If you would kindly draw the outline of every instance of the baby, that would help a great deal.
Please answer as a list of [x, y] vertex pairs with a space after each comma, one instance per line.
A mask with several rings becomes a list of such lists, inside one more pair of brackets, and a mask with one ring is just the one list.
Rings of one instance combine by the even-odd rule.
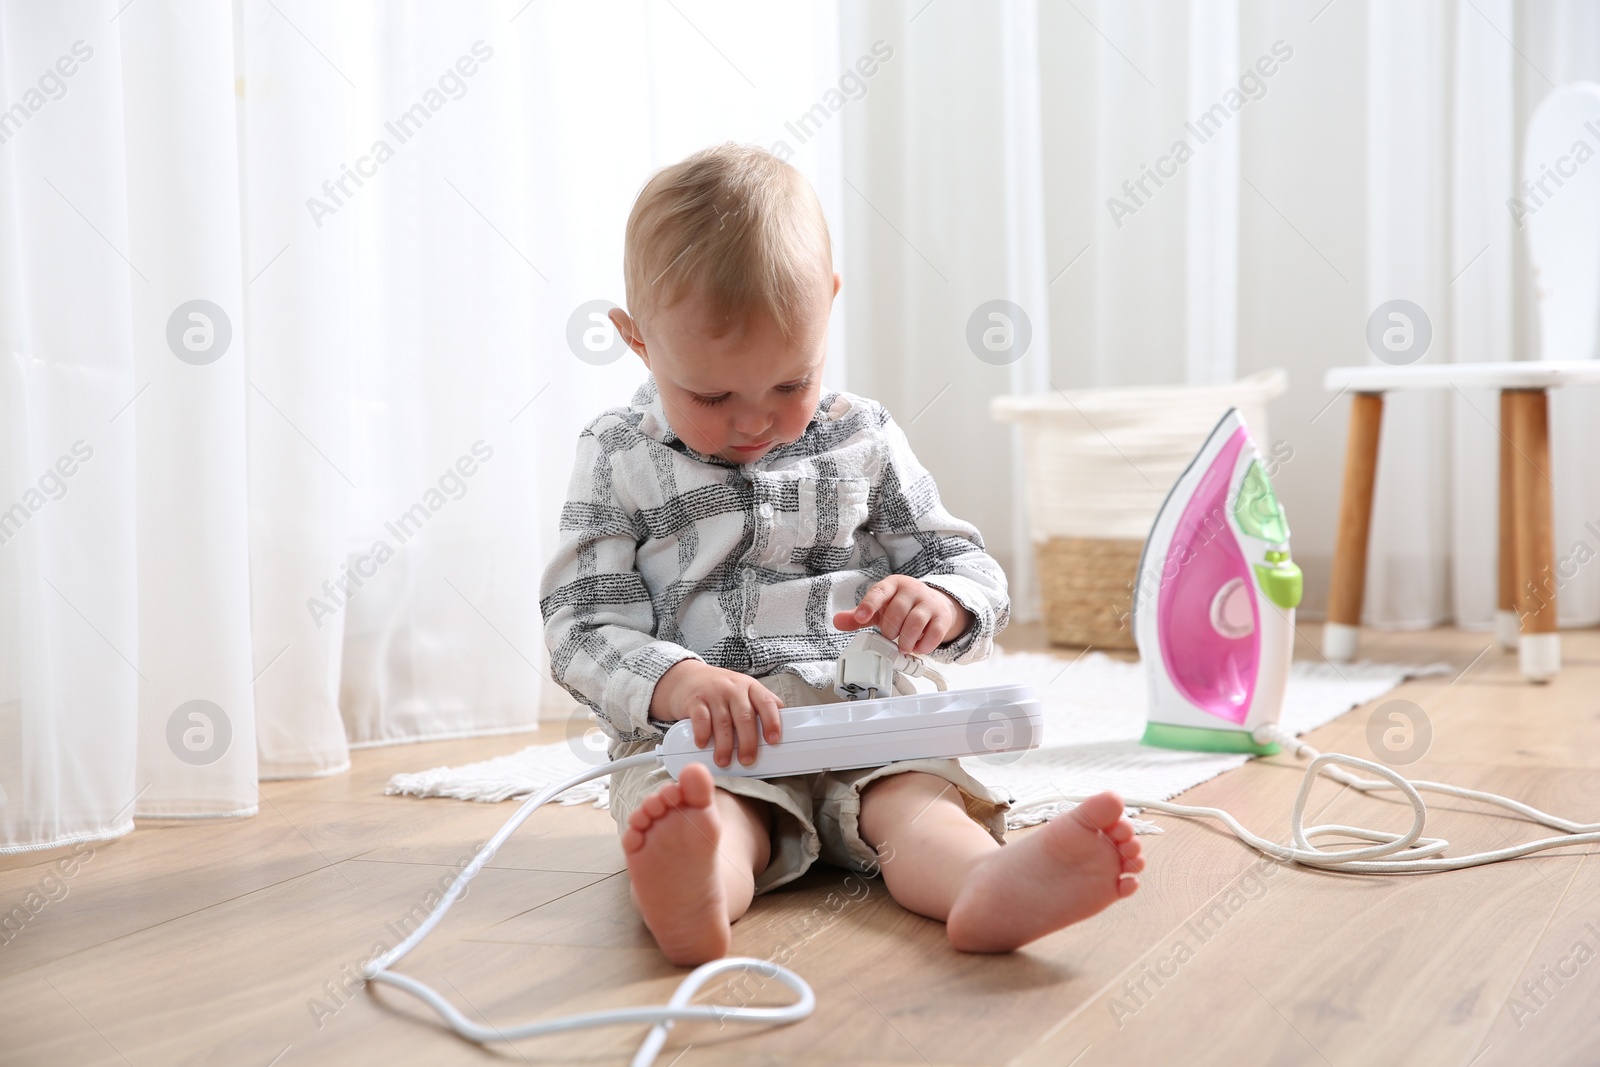
[[[760, 149], [728, 145], [703, 151], [651, 177], [627, 221], [624, 267], [629, 313], [611, 312], [615, 327], [651, 373], [628, 407], [605, 412], [582, 431], [558, 549], [542, 581], [541, 601], [554, 678], [599, 716], [614, 760], [655, 747], [671, 723], [687, 718], [720, 767], [753, 763], [759, 743], [779, 743], [781, 707], [834, 702], [833, 666], [854, 631], [874, 627], [904, 652], [960, 664], [987, 657], [1010, 612], [1004, 576], [974, 527], [950, 515], [889, 412], [869, 399], [820, 389], [831, 305], [840, 287], [821, 205], [799, 172]], [[610, 795], [637, 909], [668, 959], [692, 966], [728, 953], [732, 924], [759, 894], [798, 878], [815, 860], [882, 876], [890, 895], [905, 908], [945, 923], [951, 945], [968, 952], [1005, 952], [1095, 913], [1135, 891], [1144, 859], [1119, 797], [1106, 792], [1003, 848], [1008, 799], [983, 786], [954, 760], [918, 759], [866, 769], [766, 779], [717, 775], [691, 764], [676, 782], [658, 765], [613, 774]]]

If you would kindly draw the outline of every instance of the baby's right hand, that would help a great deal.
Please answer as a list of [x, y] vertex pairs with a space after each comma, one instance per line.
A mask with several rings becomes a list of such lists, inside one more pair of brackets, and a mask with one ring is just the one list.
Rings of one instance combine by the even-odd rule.
[[763, 734], [769, 743], [778, 743], [781, 733], [779, 713], [783, 702], [771, 691], [750, 676], [713, 666], [696, 659], [683, 659], [659, 678], [652, 697], [650, 713], [654, 718], [671, 721], [691, 719], [695, 745], [701, 748], [714, 739], [713, 761], [719, 766], [729, 766], [735, 747], [741, 763], [748, 766], [755, 761], [757, 744]]

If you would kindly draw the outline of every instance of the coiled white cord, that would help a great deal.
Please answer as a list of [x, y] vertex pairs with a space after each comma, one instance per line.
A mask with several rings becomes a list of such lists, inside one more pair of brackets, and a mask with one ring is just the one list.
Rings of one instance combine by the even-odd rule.
[[[1310, 760], [1291, 813], [1291, 847], [1254, 835], [1224, 809], [1137, 798], [1123, 798], [1127, 806], [1189, 817], [1214, 818], [1224, 823], [1240, 840], [1270, 857], [1307, 866], [1363, 874], [1406, 874], [1455, 870], [1516, 858], [1549, 849], [1600, 842], [1600, 823], [1581, 825], [1504, 796], [1443, 783], [1410, 780], [1379, 763], [1339, 753], [1322, 753], [1274, 723], [1254, 730], [1257, 743], [1275, 742]], [[1450, 844], [1444, 839], [1422, 837], [1428, 812], [1420, 791], [1434, 792], [1497, 805], [1532, 821], [1563, 831], [1563, 835], [1459, 857], [1439, 858]], [[1398, 791], [1406, 797], [1413, 810], [1413, 823], [1408, 833], [1400, 834], [1336, 824], [1305, 827], [1305, 806], [1320, 773], [1361, 792]], [[1328, 850], [1313, 845], [1313, 838], [1336, 835], [1375, 843], [1371, 847]], [[1379, 775], [1378, 779], [1363, 778], [1342, 769], [1339, 764]], [[1070, 801], [1085, 801], [1086, 795], [1065, 798]]]
[[[798, 974], [769, 961], [746, 957], [730, 957], [712, 961], [691, 972], [680, 984], [667, 1005], [594, 1012], [503, 1027], [480, 1025], [465, 1017], [436, 990], [417, 980], [388, 970], [411, 951], [437, 926], [447, 911], [510, 835], [539, 807], [571, 787], [625, 768], [660, 761], [655, 751], [627, 757], [581, 773], [530, 798], [510, 818], [454, 880], [432, 912], [404, 942], [366, 964], [364, 975], [368, 980], [387, 984], [416, 996], [434, 1009], [457, 1034], [474, 1042], [506, 1041], [588, 1027], [640, 1023], [655, 1023], [632, 1060], [633, 1067], [647, 1067], [654, 1062], [675, 1020], [704, 1020], [783, 1024], [801, 1020], [812, 1013], [816, 1003], [814, 991]], [[688, 1002], [710, 978], [729, 970], [753, 970], [784, 983], [798, 995], [791, 1005], [773, 1008], [721, 1005], [689, 1006]]]

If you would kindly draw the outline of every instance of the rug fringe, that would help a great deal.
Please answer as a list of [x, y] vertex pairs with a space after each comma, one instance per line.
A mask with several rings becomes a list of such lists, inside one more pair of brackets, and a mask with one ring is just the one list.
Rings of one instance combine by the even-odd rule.
[[[438, 797], [487, 803], [525, 799], [580, 772], [584, 764], [565, 743], [530, 746], [517, 753], [457, 768], [442, 766], [419, 772], [395, 774], [385, 788], [386, 795], [408, 795], [422, 798]], [[575, 786], [563, 792], [553, 801], [565, 806], [588, 804], [601, 809], [609, 809], [609, 778], [598, 778]]]

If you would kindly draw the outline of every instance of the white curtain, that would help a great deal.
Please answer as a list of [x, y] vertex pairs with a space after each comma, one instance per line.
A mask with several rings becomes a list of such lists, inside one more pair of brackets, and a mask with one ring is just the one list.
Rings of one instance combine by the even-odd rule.
[[[1535, 287], [1525, 244], [1509, 206], [1523, 177], [1523, 141], [1529, 116], [1548, 93], [1576, 81], [1600, 81], [1600, 12], [1590, 3], [1372, 4], [1368, 9], [1368, 306], [1399, 297], [1416, 301], [1431, 317], [1437, 358], [1468, 362], [1540, 356]], [[1468, 390], [1457, 393], [1395, 395], [1386, 414], [1376, 515], [1367, 611], [1370, 620], [1427, 627], [1452, 618], [1477, 629], [1491, 625], [1495, 604], [1497, 399], [1492, 391]], [[1594, 457], [1600, 444], [1600, 389], [1555, 390], [1551, 402], [1558, 606], [1562, 626], [1591, 625], [1600, 620], [1600, 575], [1581, 564], [1600, 553], [1600, 482]]]
[[[987, 415], [992, 395], [1084, 386], [1221, 381], [1284, 365], [1294, 387], [1271, 407], [1271, 437], [1291, 450], [1276, 477], [1308, 579], [1307, 615], [1322, 609], [1347, 408], [1319, 387], [1326, 367], [1366, 361], [1365, 321], [1378, 302], [1402, 296], [1429, 310], [1436, 360], [1535, 356], [1538, 331], [1525, 249], [1508, 213], [1527, 116], [1554, 86], [1600, 77], [1600, 14], [1580, 1], [1450, 0], [1284, 5], [1255, 0], [975, 4], [946, 0], [775, 9], [696, 0], [458, 5], [239, 0], [233, 5], [0, 3], [0, 334], [0, 850], [124, 834], [135, 818], [249, 815], [260, 778], [339, 773], [354, 745], [518, 731], [570, 704], [545, 678], [536, 585], [583, 422], [629, 395], [641, 368], [582, 348], [589, 303], [621, 300], [620, 235], [633, 196], [650, 170], [721, 139], [760, 143], [792, 159], [819, 189], [844, 277], [827, 379], [889, 403], [956, 512], [977, 521], [1012, 574], [1020, 615], [1035, 605], [1016, 440]], [[1386, 422], [1367, 610], [1374, 624], [1489, 626], [1494, 605], [1492, 396], [1395, 396]], [[1600, 549], [1594, 391], [1570, 390], [1554, 400], [1557, 560]], [[1563, 625], [1600, 620], [1600, 569], [1577, 565], [1560, 587]], [[971, 338], [1000, 300], [1020, 359], [981, 359]]]
[[[862, 75], [846, 69], [833, 10], [753, 11], [728, 3], [326, 5], [285, 0], [196, 5], [144, 0], [134, 5], [0, 4], [0, 68], [11, 109], [0, 121], [0, 800], [0, 852], [119, 836], [139, 817], [244, 816], [256, 811], [258, 779], [340, 773], [356, 745], [521, 731], [568, 702], [547, 680], [537, 588], [583, 422], [627, 398], [644, 373], [634, 358], [585, 348], [586, 304], [622, 300], [622, 229], [635, 192], [653, 169], [719, 140], [761, 143], [787, 154], [812, 179], [839, 234], [841, 110], [856, 106]], [[828, 379], [842, 385], [846, 362], [840, 313]]]
[[[987, 413], [992, 395], [1076, 387], [1229, 381], [1275, 365], [1288, 369], [1291, 389], [1270, 406], [1270, 442], [1287, 457], [1274, 477], [1308, 583], [1304, 615], [1317, 619], [1325, 608], [1349, 402], [1321, 389], [1328, 367], [1375, 362], [1364, 341], [1367, 318], [1382, 301], [1409, 298], [1425, 308], [1434, 330], [1429, 362], [1529, 358], [1539, 355], [1533, 280], [1510, 210], [1527, 119], [1547, 92], [1576, 80], [1600, 80], [1600, 9], [1578, 0], [1418, 0], [1289, 5], [1256, 0], [1008, 5], [1000, 19], [989, 5], [908, 0], [846, 10], [845, 52], [879, 37], [893, 42], [897, 57], [846, 125], [847, 286], [871, 308], [850, 321], [856, 385], [896, 411], [955, 512], [977, 521], [1012, 577], [1021, 615], [1037, 609], [1017, 482], [1018, 445]], [[1493, 626], [1498, 402], [1491, 393], [1393, 394], [1386, 415], [1369, 570], [1367, 622], [1382, 626]], [[1600, 622], [1600, 546], [1599, 389], [1557, 391], [1552, 409], [1560, 620], [1566, 627]], [[997, 367], [975, 358], [964, 337], [970, 313], [997, 296], [1021, 305], [1033, 326], [1035, 344], [1018, 363]]]
[[[1198, 0], [1179, 18], [1169, 5], [1015, 3], [992, 5], [907, 2], [846, 8], [845, 50], [858, 51], [873, 39], [892, 41], [896, 58], [847, 125], [845, 170], [855, 187], [846, 202], [849, 244], [845, 283], [872, 311], [852, 316], [853, 386], [884, 401], [897, 414], [954, 512], [977, 522], [1010, 575], [1016, 616], [1037, 615], [1037, 596], [1022, 500], [1020, 438], [990, 419], [987, 402], [994, 396], [1090, 386], [1229, 381], [1239, 374], [1235, 343], [1238, 264], [1239, 120], [1221, 123], [1184, 162], [1162, 161], [1187, 120], [1213, 105], [1238, 75], [1238, 6], [1235, 0]], [[1015, 303], [1031, 329], [1031, 345], [1011, 362], [985, 361], [968, 342], [969, 323], [977, 308], [997, 298]], [[1157, 167], [1178, 173], [1177, 179], [1147, 176]]]

